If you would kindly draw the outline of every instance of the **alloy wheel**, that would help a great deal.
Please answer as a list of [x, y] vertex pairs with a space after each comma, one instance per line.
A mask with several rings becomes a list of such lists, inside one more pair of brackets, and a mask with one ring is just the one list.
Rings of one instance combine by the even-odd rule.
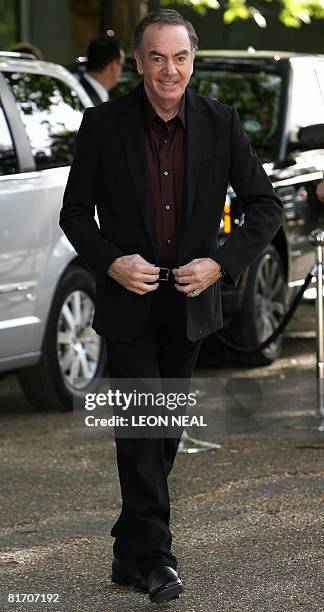
[[92, 323], [94, 312], [94, 302], [88, 294], [80, 290], [75, 290], [66, 298], [62, 306], [58, 321], [57, 346], [58, 360], [62, 376], [67, 386], [76, 389], [81, 389], [86, 387], [92, 378], [94, 378], [97, 370], [100, 358], [100, 339], [92, 328]]
[[[255, 308], [256, 306], [256, 323], [258, 332], [259, 342], [266, 340], [277, 328], [285, 313], [286, 308], [285, 289], [285, 281], [282, 268], [279, 261], [268, 253], [266, 253], [259, 263], [256, 279], [255, 289], [256, 293]], [[280, 337], [264, 350], [269, 352], [274, 351], [280, 342]]]

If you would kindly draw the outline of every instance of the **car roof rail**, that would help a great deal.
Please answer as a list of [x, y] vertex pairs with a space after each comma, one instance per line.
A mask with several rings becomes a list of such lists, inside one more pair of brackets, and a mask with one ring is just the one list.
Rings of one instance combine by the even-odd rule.
[[0, 49], [0, 57], [18, 59], [37, 60], [37, 58], [33, 53], [8, 51], [1, 51]]

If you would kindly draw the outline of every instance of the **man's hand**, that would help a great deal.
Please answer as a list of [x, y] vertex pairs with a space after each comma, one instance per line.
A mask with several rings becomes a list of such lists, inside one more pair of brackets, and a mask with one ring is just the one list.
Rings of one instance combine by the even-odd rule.
[[317, 184], [316, 189], [316, 195], [320, 202], [324, 203], [324, 180], [321, 181], [321, 182]]
[[138, 254], [117, 257], [108, 269], [107, 274], [127, 289], [139, 295], [143, 295], [149, 292], [154, 291], [159, 287], [159, 283], [157, 281], [159, 277], [159, 272], [160, 268], [153, 265], [148, 262]]
[[187, 264], [178, 268], [172, 270], [174, 276], [176, 281], [175, 286], [178, 291], [185, 293], [189, 297], [194, 297], [198, 295], [208, 287], [221, 278], [221, 266], [211, 258], [201, 258], [193, 260]]

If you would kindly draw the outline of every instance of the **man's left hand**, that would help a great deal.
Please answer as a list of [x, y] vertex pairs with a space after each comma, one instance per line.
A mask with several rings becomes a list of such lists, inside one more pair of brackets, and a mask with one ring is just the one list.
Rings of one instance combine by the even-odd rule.
[[177, 290], [184, 293], [189, 297], [195, 297], [211, 285], [221, 278], [221, 266], [211, 258], [201, 258], [193, 260], [187, 264], [178, 268], [172, 270], [175, 280], [175, 286]]

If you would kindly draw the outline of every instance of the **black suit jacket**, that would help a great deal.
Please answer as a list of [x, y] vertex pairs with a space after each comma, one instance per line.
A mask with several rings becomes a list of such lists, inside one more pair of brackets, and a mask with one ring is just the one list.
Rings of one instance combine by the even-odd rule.
[[[141, 296], [127, 290], [108, 275], [107, 270], [114, 259], [122, 255], [139, 254], [151, 263], [156, 263], [153, 218], [153, 213], [148, 197], [144, 142], [144, 132], [141, 100], [143, 83], [126, 95], [108, 103], [86, 110], [78, 135], [77, 150], [70, 172], [60, 216], [60, 225], [77, 252], [94, 272], [97, 280], [96, 307], [93, 326], [97, 333], [113, 340], [125, 341], [136, 336], [144, 326], [150, 307], [151, 293]], [[183, 219], [176, 265], [183, 265], [195, 258], [211, 257], [223, 266], [236, 284], [241, 273], [271, 240], [282, 222], [282, 205], [240, 125], [236, 109], [199, 95], [186, 88], [186, 164]], [[187, 299], [187, 335], [192, 341], [202, 338], [222, 327], [220, 284], [216, 282], [197, 297]], [[245, 223], [231, 234], [224, 246], [217, 248], [216, 241], [222, 216], [227, 188], [229, 181], [240, 199], [245, 213]], [[96, 205], [100, 230], [94, 218]]]

